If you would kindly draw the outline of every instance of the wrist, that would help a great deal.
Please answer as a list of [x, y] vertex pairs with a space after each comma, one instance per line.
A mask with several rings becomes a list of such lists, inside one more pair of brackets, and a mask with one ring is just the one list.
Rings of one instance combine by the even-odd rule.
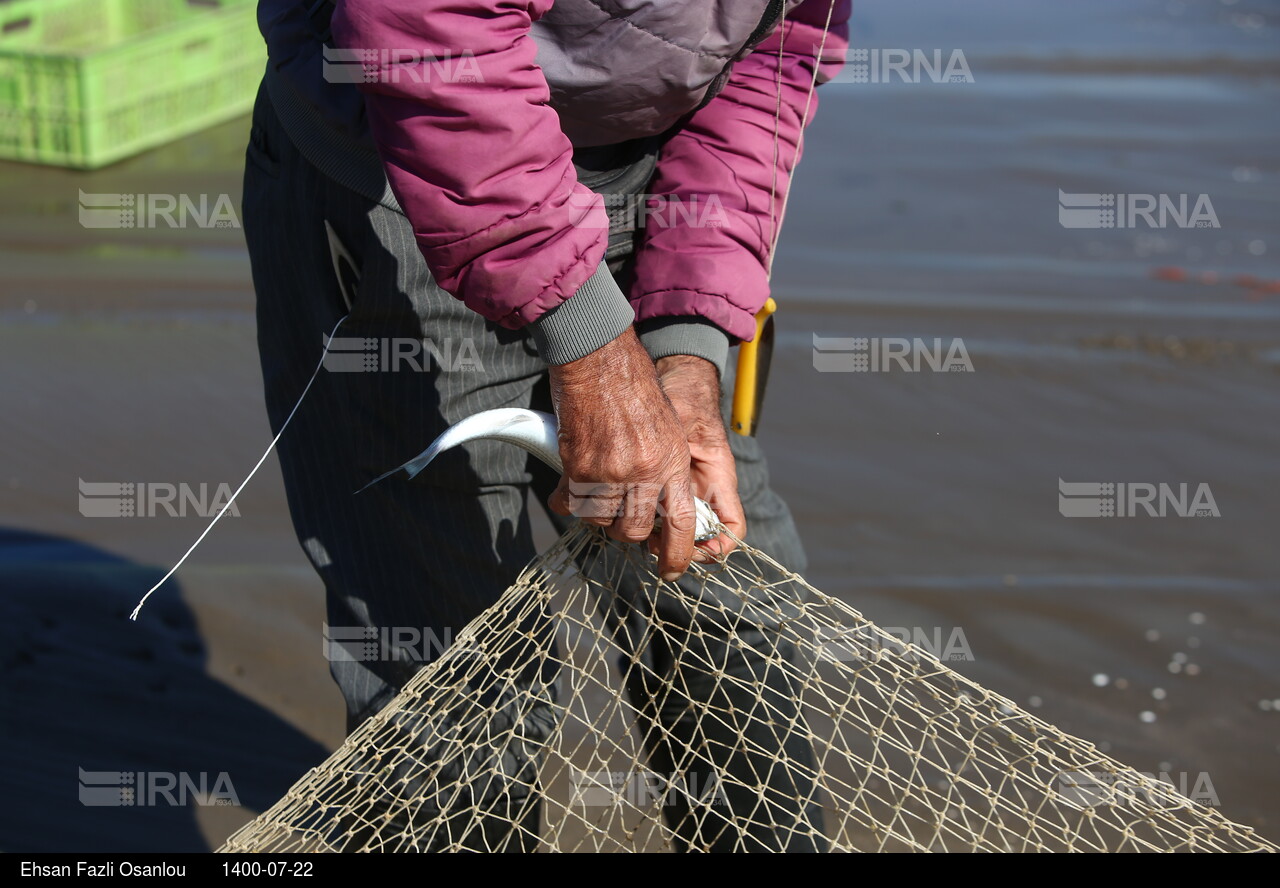
[[659, 358], [654, 363], [659, 376], [664, 376], [670, 373], [686, 373], [714, 377], [718, 386], [719, 374], [719, 368], [710, 360], [702, 357], [691, 355], [672, 355]]
[[675, 372], [703, 377], [715, 381], [718, 387], [720, 376], [720, 370], [712, 360], [697, 355], [679, 354], [674, 354], [658, 358], [654, 362], [655, 366], [660, 374]]
[[656, 369], [632, 328], [628, 327], [614, 339], [581, 358], [562, 364], [549, 366], [549, 371], [554, 397], [557, 403], [562, 396], [579, 396], [608, 399], [612, 393], [627, 391], [633, 386], [647, 381], [656, 382]]
[[686, 425], [705, 422], [713, 416], [719, 425], [721, 395], [720, 372], [712, 362], [699, 357], [684, 355], [672, 355], [658, 360], [656, 367], [663, 389]]

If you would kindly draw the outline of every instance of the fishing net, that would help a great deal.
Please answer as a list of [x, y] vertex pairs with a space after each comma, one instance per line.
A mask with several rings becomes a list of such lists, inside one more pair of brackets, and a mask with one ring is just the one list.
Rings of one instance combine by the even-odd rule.
[[750, 546], [673, 584], [660, 582], [644, 549], [611, 541], [596, 529], [578, 524], [525, 570], [517, 582], [323, 763], [306, 774], [278, 803], [230, 837], [223, 852], [515, 850], [580, 851], [1138, 851], [1277, 850], [1277, 846], [1154, 778], [1132, 770], [953, 671], [930, 652], [883, 631], [848, 605], [819, 591]]

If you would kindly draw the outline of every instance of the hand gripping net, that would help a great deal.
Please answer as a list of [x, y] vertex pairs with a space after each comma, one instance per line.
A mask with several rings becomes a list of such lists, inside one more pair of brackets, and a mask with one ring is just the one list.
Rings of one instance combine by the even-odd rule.
[[509, 850], [602, 851], [717, 850], [986, 851], [1275, 851], [1277, 846], [1162, 783], [1121, 764], [951, 670], [931, 654], [882, 631], [850, 606], [819, 591], [748, 544], [723, 563], [692, 572], [677, 584], [661, 583], [645, 550], [609, 540], [598, 529], [576, 524], [458, 637], [442, 656], [416, 673], [394, 700], [350, 735], [339, 750], [297, 782], [278, 803], [230, 837], [223, 852]]

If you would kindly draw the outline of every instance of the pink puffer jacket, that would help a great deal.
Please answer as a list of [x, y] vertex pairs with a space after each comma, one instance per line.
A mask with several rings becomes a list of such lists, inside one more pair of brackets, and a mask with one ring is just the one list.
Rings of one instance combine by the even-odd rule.
[[[439, 284], [485, 317], [511, 328], [535, 322], [576, 294], [599, 270], [606, 246], [607, 222], [601, 200], [576, 181], [572, 145], [555, 110], [530, 28], [553, 8], [553, 0], [340, 0], [331, 24], [334, 46], [349, 49], [405, 49], [405, 56], [468, 60], [462, 77], [434, 76], [424, 61], [421, 77], [393, 71], [394, 53], [378, 55], [377, 71], [362, 85], [368, 121], [392, 190], [413, 227], [419, 247]], [[846, 51], [850, 0], [793, 0], [782, 24], [735, 63], [719, 94], [693, 112], [663, 148], [650, 191], [700, 211], [665, 213], [662, 225], [645, 225], [629, 299], [637, 321], [656, 318], [701, 318], [739, 341], [754, 336], [754, 315], [769, 295], [766, 267], [802, 127], [817, 108], [811, 86], [835, 75]], [[620, 131], [618, 141], [645, 134]]]

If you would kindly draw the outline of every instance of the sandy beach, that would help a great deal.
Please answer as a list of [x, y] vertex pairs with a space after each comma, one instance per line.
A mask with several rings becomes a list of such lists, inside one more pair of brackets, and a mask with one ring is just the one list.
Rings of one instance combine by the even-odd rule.
[[[1280, 72], [1274, 69], [1280, 8], [1265, 2], [1086, 3], [1032, 13], [1011, 2], [890, 4], [855, 3], [855, 46], [963, 48], [973, 83], [834, 83], [825, 87], [791, 202], [774, 278], [779, 336], [762, 428], [776, 486], [792, 506], [807, 543], [810, 583], [851, 603], [883, 627], [961, 628], [973, 659], [950, 665], [1144, 772], [1208, 776], [1225, 815], [1280, 840], [1280, 339]], [[80, 481], [236, 487], [270, 440], [260, 386], [249, 264], [239, 229], [86, 229], [78, 223], [79, 193], [191, 193], [239, 197], [247, 117], [92, 174], [0, 162], [0, 404], [4, 461], [0, 474], [0, 633], [5, 780], [24, 802], [0, 811], [0, 848], [12, 852], [212, 849], [342, 741], [344, 710], [322, 654], [323, 589], [293, 535], [278, 469], [270, 458], [227, 518], [132, 624], [125, 615], [207, 525], [202, 515], [86, 518], [78, 494]], [[1220, 517], [1073, 519], [1059, 513], [1058, 481], [1208, 485]], [[1209, 195], [1220, 227], [1069, 229], [1059, 224], [1058, 193]], [[77, 798], [78, 770], [228, 774], [240, 805], [88, 807]], [[813, 337], [962, 340], [973, 372], [818, 372]]]

